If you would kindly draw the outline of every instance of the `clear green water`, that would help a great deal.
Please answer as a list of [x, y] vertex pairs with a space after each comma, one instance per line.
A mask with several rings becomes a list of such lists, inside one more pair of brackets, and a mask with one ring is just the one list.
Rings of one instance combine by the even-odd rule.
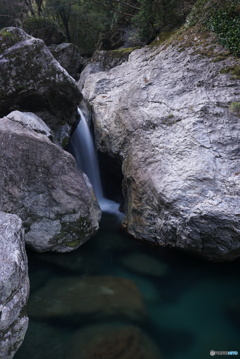
[[[240, 356], [240, 261], [222, 264], [211, 263], [174, 251], [150, 247], [129, 237], [119, 230], [114, 217], [105, 213], [99, 233], [78, 250], [67, 254], [38, 254], [29, 252], [29, 268], [31, 291], [28, 310], [30, 314], [29, 328], [23, 344], [15, 356], [14, 359], [86, 359], [81, 351], [85, 344], [84, 334], [89, 327], [94, 338], [94, 326], [100, 328], [107, 325], [111, 328], [130, 325], [141, 329], [160, 350], [159, 358], [174, 359], [199, 359], [210, 358], [210, 350], [221, 351], [238, 351]], [[125, 290], [122, 298], [120, 293], [117, 298], [111, 295], [113, 291], [105, 281], [106, 276], [110, 276], [113, 283], [120, 278], [126, 278], [135, 284], [143, 299], [144, 315], [134, 307], [132, 294], [127, 295]], [[108, 301], [102, 312], [93, 308], [93, 304], [101, 306], [97, 287], [99, 283]], [[92, 277], [97, 284], [79, 291], [75, 290], [80, 281], [90, 281]], [[72, 350], [77, 340], [80, 344], [79, 355]], [[61, 303], [60, 293], [67, 297], [67, 301]], [[92, 309], [84, 314], [84, 307], [89, 308], [89, 304]], [[114, 308], [115, 303], [111, 303], [111, 298], [118, 303]], [[64, 287], [58, 288], [55, 282]], [[119, 358], [110, 356], [105, 359]], [[56, 314], [55, 307], [60, 308]]]

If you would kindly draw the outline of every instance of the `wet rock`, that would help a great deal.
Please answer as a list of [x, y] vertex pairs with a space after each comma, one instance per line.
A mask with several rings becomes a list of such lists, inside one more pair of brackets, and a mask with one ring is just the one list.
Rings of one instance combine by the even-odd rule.
[[[39, 252], [50, 250], [61, 252], [70, 251], [77, 248], [94, 234], [98, 228], [98, 223], [100, 215], [100, 210], [89, 181], [78, 169], [74, 158], [68, 153], [50, 141], [47, 135], [40, 133], [49, 130], [42, 131], [42, 123], [32, 125], [28, 113], [24, 122], [25, 115], [17, 113], [17, 117], [12, 114], [0, 120], [0, 172], [5, 174], [0, 179], [0, 209], [9, 213], [17, 214], [23, 221], [26, 232], [25, 239], [27, 244]], [[20, 116], [22, 121], [15, 121]]]
[[25, 251], [24, 234], [21, 219], [15, 215], [7, 214], [3, 212], [0, 212], [0, 245], [1, 249], [0, 254], [0, 261], [1, 265], [0, 276], [0, 358], [5, 359], [12, 359], [15, 353], [22, 343], [28, 326], [28, 318], [26, 312], [26, 307], [29, 291], [29, 284], [27, 263], [27, 259]]
[[92, 359], [96, 358], [101, 359], [157, 359], [161, 359], [162, 357], [156, 346], [138, 327], [130, 326], [106, 325], [97, 325], [82, 329], [73, 336], [69, 358], [74, 359]]
[[138, 252], [140, 253], [134, 253], [128, 254], [121, 258], [120, 262], [128, 269], [132, 270], [140, 274], [143, 274], [153, 276], [160, 277], [165, 275], [168, 269], [166, 264], [155, 258], [146, 254], [142, 253]]
[[67, 317], [71, 318], [71, 323], [78, 314], [80, 321], [86, 321], [95, 320], [98, 318], [112, 318], [114, 317], [127, 318], [138, 321], [144, 320], [146, 315], [145, 309], [140, 292], [132, 281], [124, 278], [105, 276], [77, 276], [74, 278], [64, 277], [60, 278], [56, 278], [48, 281], [44, 287], [34, 293], [29, 302], [29, 314], [33, 317], [49, 319], [56, 317]]
[[[239, 137], [240, 125], [239, 118], [229, 111], [230, 104], [239, 101], [239, 80], [227, 72], [232, 68], [239, 68], [239, 60], [227, 55], [227, 51], [217, 44], [212, 35], [203, 38], [189, 30], [181, 37], [156, 46], [142, 48], [131, 53], [127, 62], [108, 71], [92, 72], [86, 67], [79, 82], [84, 96], [93, 108], [97, 149], [123, 159], [124, 191], [126, 207], [125, 228], [133, 236], [162, 246], [178, 248], [217, 261], [232, 260], [240, 255], [240, 244], [239, 235], [240, 229], [239, 214], [240, 203], [239, 158]], [[218, 61], [219, 54], [223, 57], [224, 61]], [[190, 38], [195, 39], [189, 44]]]
[[59, 64], [54, 58], [47, 47], [42, 40], [33, 38], [22, 30], [18, 28], [4, 28], [0, 32], [0, 116], [3, 116], [14, 110], [33, 112], [38, 115], [56, 132], [60, 131], [61, 127], [73, 124], [77, 117], [77, 106], [81, 99], [81, 95], [73, 79]]

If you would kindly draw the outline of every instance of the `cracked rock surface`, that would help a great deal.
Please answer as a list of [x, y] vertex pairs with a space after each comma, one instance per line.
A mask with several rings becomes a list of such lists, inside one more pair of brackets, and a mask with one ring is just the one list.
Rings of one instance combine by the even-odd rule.
[[23, 341], [28, 325], [28, 318], [26, 312], [26, 307], [29, 291], [29, 285], [27, 259], [25, 249], [24, 234], [21, 220], [18, 216], [1, 212], [0, 213], [0, 244], [1, 248], [0, 253], [0, 261], [1, 265], [0, 274], [0, 359], [11, 359]]
[[22, 220], [26, 231], [25, 240], [28, 245], [38, 252], [49, 251], [67, 252], [77, 248], [92, 236], [97, 230], [101, 212], [90, 183], [86, 176], [78, 169], [75, 159], [67, 152], [50, 141], [51, 133], [49, 129], [38, 117], [33, 114], [15, 111], [0, 120], [0, 171], [3, 175], [0, 179], [0, 209], [5, 212], [17, 214]]
[[42, 118], [47, 125], [51, 128], [60, 142], [64, 137], [64, 131], [70, 133], [70, 126], [78, 119], [77, 107], [82, 97], [74, 80], [55, 59], [48, 48], [42, 40], [32, 37], [19, 28], [10, 27], [1, 29], [0, 34], [0, 116], [2, 117], [15, 110], [33, 112]]
[[[200, 35], [194, 37], [194, 45], [189, 46], [187, 36], [177, 41], [155, 47], [146, 47], [132, 52], [127, 62], [110, 70], [93, 73], [86, 68], [83, 72], [80, 81], [82, 92], [93, 108], [96, 140], [99, 149], [114, 156], [120, 156], [123, 161], [124, 189], [126, 205], [125, 227], [129, 233], [138, 238], [163, 246], [174, 247], [200, 255], [211, 260], [232, 260], [240, 255], [240, 141], [240, 120], [237, 114], [230, 111], [230, 104], [240, 101], [239, 79], [229, 73], [227, 69], [240, 65], [238, 59], [226, 55], [222, 47], [210, 44], [212, 40], [210, 35], [204, 39], [204, 45]], [[220, 61], [217, 57], [220, 51], [225, 55]], [[215, 52], [208, 54], [211, 45]]]

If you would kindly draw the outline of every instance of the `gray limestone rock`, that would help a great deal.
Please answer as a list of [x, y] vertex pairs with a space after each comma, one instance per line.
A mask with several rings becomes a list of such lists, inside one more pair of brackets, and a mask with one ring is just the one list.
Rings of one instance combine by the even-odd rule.
[[25, 127], [34, 131], [45, 135], [51, 140], [53, 139], [53, 135], [51, 130], [50, 129], [41, 118], [35, 115], [34, 113], [28, 112], [12, 111], [14, 112], [12, 112], [6, 116], [9, 120], [14, 122], [19, 123], [24, 127]]
[[[42, 122], [37, 125], [29, 120], [29, 115], [14, 113], [0, 120], [0, 172], [5, 175], [0, 177], [0, 209], [7, 212], [17, 214], [23, 221], [26, 232], [25, 238], [26, 243], [39, 252], [50, 250], [61, 252], [70, 251], [78, 247], [88, 239], [97, 231], [100, 214], [100, 210], [91, 186], [88, 180], [77, 167], [75, 159], [68, 153], [50, 141], [47, 135], [42, 134]], [[50, 131], [44, 127], [46, 133]], [[20, 117], [21, 121], [15, 121]]]
[[0, 261], [1, 265], [0, 276], [0, 359], [11, 359], [23, 341], [28, 325], [28, 318], [26, 312], [26, 307], [29, 291], [29, 285], [27, 259], [25, 251], [24, 234], [21, 220], [18, 216], [1, 212], [0, 213]]
[[55, 58], [61, 65], [74, 79], [78, 79], [81, 71], [85, 62], [85, 60], [80, 54], [80, 52], [77, 46], [71, 43], [61, 43], [63, 44], [49, 46], [49, 49]]
[[3, 116], [14, 110], [28, 111], [33, 112], [38, 115], [49, 125], [52, 130], [57, 131], [66, 124], [73, 124], [77, 117], [77, 105], [81, 99], [81, 95], [74, 80], [60, 65], [54, 58], [47, 47], [42, 40], [33, 38], [22, 30], [18, 28], [6, 28], [0, 30], [0, 116]]
[[240, 126], [239, 117], [228, 109], [230, 105], [240, 99], [239, 80], [235, 77], [232, 69], [239, 68], [239, 60], [228, 55], [215, 41], [211, 35], [202, 39], [200, 34], [192, 34], [191, 30], [175, 40], [155, 47], [146, 47], [132, 52], [129, 57], [129, 61], [108, 71], [93, 73], [80, 79], [83, 95], [93, 107], [96, 139], [99, 150], [121, 157], [123, 161], [124, 191], [126, 203], [125, 227], [129, 233], [136, 237], [159, 245], [179, 248], [217, 261], [234, 259], [240, 255], [240, 179], [240, 146], [239, 142]]

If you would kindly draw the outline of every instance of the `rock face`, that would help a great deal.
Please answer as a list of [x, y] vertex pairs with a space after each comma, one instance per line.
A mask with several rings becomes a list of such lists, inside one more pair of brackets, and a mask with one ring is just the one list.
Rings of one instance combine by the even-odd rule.
[[132, 52], [128, 62], [108, 71], [89, 74], [80, 81], [83, 87], [83, 94], [93, 107], [97, 146], [101, 151], [122, 157], [123, 161], [124, 189], [126, 204], [125, 226], [128, 232], [136, 237], [163, 246], [175, 247], [198, 254], [212, 260], [232, 260], [240, 255], [240, 202], [239, 157], [240, 149], [239, 140], [240, 122], [238, 117], [228, 109], [231, 104], [240, 100], [239, 80], [234, 75], [239, 67], [239, 60], [228, 56], [226, 51], [215, 43], [215, 39], [208, 34], [204, 37], [199, 33], [189, 31], [173, 40], [155, 47], [148, 47]]
[[100, 51], [96, 51], [90, 61], [101, 64], [102, 69], [105, 70], [109, 70], [127, 61], [129, 56], [132, 51], [132, 49], [128, 49], [123, 48], [123, 49], [108, 51], [103, 51], [105, 50]]
[[81, 96], [75, 82], [54, 58], [42, 40], [34, 38], [28, 35], [22, 30], [18, 28], [5, 28], [0, 31], [0, 116], [6, 115], [11, 111], [16, 109], [20, 110], [33, 112], [37, 114], [50, 126], [52, 130], [56, 131], [66, 124], [73, 124], [77, 117], [77, 109]]
[[11, 359], [23, 341], [28, 325], [28, 318], [26, 314], [26, 307], [29, 291], [29, 285], [27, 265], [27, 257], [26, 257], [22, 222], [20, 218], [15, 215], [7, 214], [3, 212], [0, 212], [0, 244], [1, 248], [0, 255], [1, 270], [0, 283], [0, 359]]
[[61, 43], [63, 44], [49, 46], [49, 49], [55, 58], [61, 65], [74, 79], [78, 79], [81, 71], [85, 62], [85, 60], [80, 54], [80, 52], [77, 46], [71, 43]]
[[50, 131], [42, 121], [38, 123], [35, 115], [23, 114], [16, 111], [0, 120], [0, 172], [3, 174], [0, 179], [0, 209], [9, 213], [17, 214], [23, 221], [26, 231], [25, 242], [39, 252], [50, 250], [62, 252], [70, 251], [78, 247], [93, 235], [98, 228], [98, 222], [100, 215], [99, 207], [87, 178], [78, 170], [76, 162], [72, 156], [50, 141], [48, 137]]

